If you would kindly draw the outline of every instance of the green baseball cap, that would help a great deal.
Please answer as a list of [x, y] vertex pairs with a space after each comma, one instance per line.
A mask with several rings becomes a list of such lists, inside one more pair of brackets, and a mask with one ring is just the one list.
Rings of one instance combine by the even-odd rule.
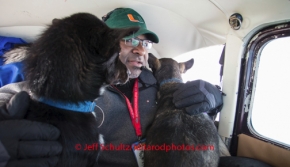
[[103, 19], [107, 25], [111, 28], [121, 28], [136, 27], [140, 27], [140, 29], [135, 33], [131, 35], [124, 38], [125, 39], [129, 39], [144, 34], [150, 40], [155, 43], [159, 43], [159, 39], [157, 35], [153, 32], [147, 29], [145, 21], [139, 13], [138, 13], [134, 10], [130, 8], [117, 8], [103, 17]]

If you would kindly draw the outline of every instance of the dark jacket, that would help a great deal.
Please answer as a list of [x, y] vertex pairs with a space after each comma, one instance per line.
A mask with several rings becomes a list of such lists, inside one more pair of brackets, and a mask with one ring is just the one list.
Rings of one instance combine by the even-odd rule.
[[[110, 167], [114, 166], [119, 167], [132, 167], [137, 166], [137, 162], [134, 154], [131, 148], [132, 144], [138, 141], [130, 117], [124, 97], [117, 91], [113, 87], [109, 86], [106, 90], [102, 96], [95, 101], [97, 105], [95, 110], [99, 123], [99, 133], [103, 135], [105, 146], [101, 152], [98, 158], [98, 166], [105, 167]], [[152, 122], [155, 115], [156, 109], [156, 99], [157, 91], [156, 80], [148, 69], [144, 69], [139, 77], [139, 110], [142, 132], [143, 139], [146, 131]]]

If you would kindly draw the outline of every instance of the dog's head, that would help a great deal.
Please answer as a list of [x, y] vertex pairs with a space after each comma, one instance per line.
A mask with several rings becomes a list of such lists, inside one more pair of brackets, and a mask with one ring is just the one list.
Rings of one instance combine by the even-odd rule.
[[94, 15], [86, 13], [78, 13], [62, 19], [54, 19], [51, 24], [32, 45], [28, 51], [28, 57], [24, 62], [26, 79], [32, 92], [38, 96], [64, 101], [75, 102], [95, 99], [99, 94], [100, 87], [105, 83], [109, 84], [116, 82], [123, 83], [127, 81], [127, 68], [119, 61], [118, 54], [120, 51], [120, 47], [119, 43], [122, 38], [135, 32], [140, 28], [116, 29], [111, 29], [103, 22]]
[[165, 58], [157, 59], [153, 54], [149, 53], [149, 60], [148, 58], [149, 67], [151, 68], [154, 75], [158, 82], [160, 83], [163, 81], [174, 78], [182, 80], [181, 75], [183, 73], [184, 73], [193, 66], [194, 62], [193, 58], [185, 62], [179, 63], [174, 60], [170, 58]]

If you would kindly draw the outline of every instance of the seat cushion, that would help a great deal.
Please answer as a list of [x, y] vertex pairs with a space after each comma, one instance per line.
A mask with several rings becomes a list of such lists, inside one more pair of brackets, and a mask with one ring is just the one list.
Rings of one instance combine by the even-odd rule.
[[242, 157], [226, 156], [228, 157], [220, 157], [219, 167], [271, 167], [270, 165], [264, 162], [250, 158]]

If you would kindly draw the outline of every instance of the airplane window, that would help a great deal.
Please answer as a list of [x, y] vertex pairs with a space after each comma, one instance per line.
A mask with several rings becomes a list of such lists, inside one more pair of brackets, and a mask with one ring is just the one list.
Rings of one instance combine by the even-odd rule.
[[252, 103], [251, 118], [251, 122], [253, 127], [255, 131], [264, 137], [272, 139], [284, 144], [290, 145], [290, 137], [289, 133], [290, 121], [289, 122], [290, 114], [290, 97], [289, 99], [290, 91], [290, 46], [290, 37], [281, 38], [275, 39], [265, 45], [261, 52], [260, 59], [257, 65], [259, 66], [257, 69], [256, 85], [254, 85], [255, 92]]

